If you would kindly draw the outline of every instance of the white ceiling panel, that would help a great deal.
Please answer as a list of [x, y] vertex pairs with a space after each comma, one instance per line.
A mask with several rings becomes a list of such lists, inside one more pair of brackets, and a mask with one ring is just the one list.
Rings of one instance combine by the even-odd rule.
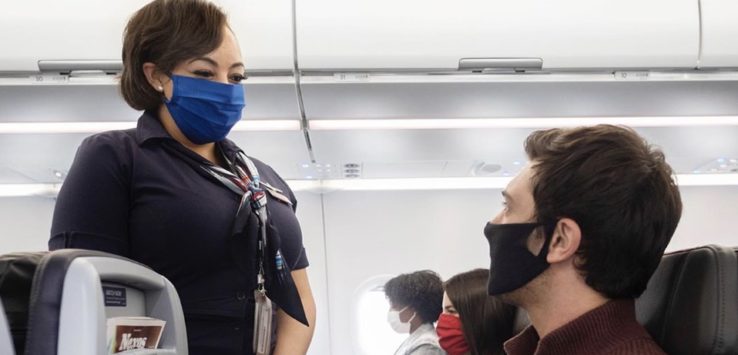
[[[118, 86], [113, 84], [103, 85], [68, 85], [24, 85], [0, 86], [0, 122], [64, 122], [93, 121], [135, 121], [141, 114], [130, 108], [119, 93]], [[243, 113], [243, 119], [299, 119], [300, 115], [294, 83], [291, 78], [253, 78], [244, 85], [246, 92], [246, 108]], [[265, 82], [272, 79], [273, 83]]]
[[283, 132], [232, 132], [228, 137], [235, 142], [243, 149], [245, 153], [262, 161], [271, 166], [285, 179], [301, 179], [300, 165], [311, 161], [306, 147], [304, 135], [301, 131], [285, 131]]
[[412, 78], [408, 77], [406, 82], [373, 82], [371, 76], [367, 81], [351, 82], [305, 77], [301, 80], [305, 113], [308, 119], [427, 118], [504, 118], [527, 117], [663, 116], [691, 116], [734, 115], [738, 114], [738, 81], [618, 81], [614, 80], [549, 82], [545, 81], [504, 81], [497, 76], [471, 77], [479, 80], [463, 82], [464, 78], [460, 76], [454, 82], [446, 76], [440, 76], [437, 81], [411, 82]]
[[[360, 164], [362, 177], [370, 178], [391, 177], [442, 177], [475, 176], [502, 176], [515, 173], [526, 159], [523, 147], [524, 140], [534, 129], [476, 129], [472, 130], [453, 129], [449, 130], [371, 130], [319, 131], [310, 132], [316, 159], [323, 164], [332, 164], [340, 168], [343, 163]], [[738, 126], [717, 127], [687, 127], [641, 128], [636, 129], [652, 144], [661, 147], [665, 153], [667, 160], [678, 173], [691, 173], [710, 164], [714, 165], [719, 158], [727, 159], [726, 164], [730, 164], [730, 159], [738, 159]]]
[[533, 129], [478, 129], [472, 130], [450, 129], [448, 130], [357, 130], [335, 131], [311, 131], [311, 138], [316, 159], [323, 162], [397, 162], [420, 161], [450, 161], [488, 159], [496, 161], [521, 159], [525, 157], [521, 147], [522, 141]]
[[[470, 82], [339, 84], [305, 84], [304, 89], [308, 119], [374, 119], [417, 118], [581, 117], [616, 113], [621, 116], [738, 114], [738, 82], [734, 81], [682, 82], [595, 83], [587, 82], [515, 83]], [[316, 163], [311, 162], [302, 131], [233, 132], [230, 136], [249, 154], [270, 164], [287, 179], [346, 178], [345, 164], [358, 164], [361, 170], [355, 176], [370, 178], [499, 176], [515, 173], [526, 159], [521, 145], [533, 128], [476, 128], [472, 129], [326, 130], [309, 131]], [[135, 121], [139, 114], [126, 106], [114, 85], [63, 85], [43, 86], [0, 86], [0, 122], [46, 122]], [[86, 134], [0, 134], [0, 183], [57, 182], [55, 172], [68, 170], [78, 145]], [[738, 159], [738, 126], [682, 127], [638, 128], [650, 142], [664, 147], [668, 160], [678, 173], [689, 173], [698, 170], [720, 169], [719, 158]], [[245, 120], [300, 119], [293, 82], [289, 81], [266, 83], [260, 78], [247, 86], [247, 107], [244, 112]]]
[[[109, 83], [102, 85], [0, 85], [0, 123], [11, 122], [135, 122], [141, 113], [129, 108], [118, 92], [118, 86]], [[67, 172], [77, 149], [83, 138], [93, 133], [4, 134], [0, 133], [0, 183], [58, 182], [56, 171]], [[298, 162], [310, 161], [303, 133], [297, 129], [290, 131], [262, 131], [232, 132], [229, 137], [238, 143], [249, 154], [270, 164], [286, 178], [299, 177]], [[300, 117], [293, 79], [286, 78], [255, 78], [245, 85], [247, 106], [244, 112], [244, 120], [294, 120], [297, 128]]]
[[[545, 81], [544, 76], [537, 78], [518, 76], [505, 78], [498, 76], [453, 76], [460, 81], [449, 80], [451, 76], [439, 76], [435, 81], [427, 76], [414, 82], [411, 76], [400, 77], [364, 75], [350, 78], [352, 82], [342, 82], [342, 77], [304, 77], [302, 88], [306, 116], [309, 122], [329, 122], [333, 120], [377, 120], [390, 121], [402, 119], [478, 119], [504, 118], [513, 121], [517, 118], [582, 118], [582, 124], [587, 124], [587, 118], [606, 117], [618, 122], [617, 117], [658, 117], [673, 116], [675, 126], [681, 117], [700, 116], [738, 116], [738, 80], [651, 80], [621, 81], [602, 78], [589, 81], [575, 75], [568, 81]], [[402, 129], [353, 129], [325, 130], [317, 129], [309, 131], [317, 163], [340, 165], [346, 163], [361, 164], [363, 177], [430, 177], [475, 176], [474, 162], [501, 168], [488, 176], [499, 176], [517, 171], [516, 162], [526, 161], [522, 143], [534, 128]], [[679, 173], [689, 173], [719, 158], [738, 158], [738, 126], [666, 127], [642, 128], [637, 129], [653, 144], [663, 146], [668, 160]], [[465, 162], [459, 169], [439, 170], [438, 165]]]
[[[56, 172], [66, 173], [70, 167], [78, 146], [88, 134], [0, 134], [0, 184], [7, 183], [49, 183], [60, 182]], [[304, 137], [300, 131], [285, 131], [283, 132], [234, 132], [228, 137], [237, 143], [248, 154], [267, 163], [277, 170], [286, 179], [292, 179], [299, 178], [298, 162], [310, 161], [305, 146]]]
[[[27, 177], [29, 181], [24, 181], [24, 183], [42, 182], [47, 183], [55, 183], [61, 180], [55, 175], [55, 171], [67, 172], [76, 152], [78, 146], [87, 134], [0, 134], [0, 168], [10, 170]], [[0, 183], [17, 183], [19, 182], [2, 175]]]

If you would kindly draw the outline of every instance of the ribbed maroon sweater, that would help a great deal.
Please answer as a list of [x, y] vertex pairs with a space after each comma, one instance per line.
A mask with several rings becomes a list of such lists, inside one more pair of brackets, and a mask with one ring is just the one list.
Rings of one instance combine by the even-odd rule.
[[553, 331], [540, 340], [532, 325], [527, 327], [523, 332], [503, 344], [507, 355], [546, 355], [551, 354], [560, 355], [597, 354], [620, 355], [661, 355], [665, 354], [641, 325], [636, 321], [634, 301], [630, 300], [614, 300], [586, 313], [567, 324]]

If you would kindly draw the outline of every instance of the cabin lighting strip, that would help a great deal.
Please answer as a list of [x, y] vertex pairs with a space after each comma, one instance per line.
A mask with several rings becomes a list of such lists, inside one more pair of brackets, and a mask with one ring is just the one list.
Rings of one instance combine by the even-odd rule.
[[[97, 133], [112, 130], [130, 129], [136, 127], [136, 121], [126, 122], [114, 121], [116, 122], [0, 122], [0, 134], [50, 134]], [[297, 120], [244, 120], [237, 123], [231, 131], [300, 131], [300, 122]]]
[[580, 117], [550, 118], [448, 118], [426, 119], [314, 119], [309, 121], [310, 130], [391, 130], [414, 129], [461, 129], [484, 128], [539, 128], [572, 127], [600, 124], [607, 124], [624, 125], [634, 127], [680, 127], [711, 126], [738, 126], [738, 116], [648, 116], [638, 117], [631, 116], [627, 117]]
[[[457, 178], [413, 178], [391, 179], [343, 179], [321, 180], [288, 180], [287, 182], [294, 191], [300, 191], [326, 193], [341, 191], [386, 191], [449, 190], [490, 189], [504, 189], [512, 178], [508, 177], [459, 177]], [[680, 187], [694, 186], [698, 187], [713, 186], [738, 186], [738, 174], [676, 174], [676, 180]], [[58, 194], [61, 184], [0, 184], [0, 197], [14, 197], [35, 196], [54, 197]]]
[[[477, 189], [504, 189], [513, 177], [458, 177], [456, 178], [412, 178], [390, 179], [346, 179], [324, 180], [292, 180], [288, 182], [294, 191], [312, 191], [321, 192], [344, 191], [392, 191], [403, 190], [407, 191], [416, 190], [454, 190]], [[677, 184], [682, 187], [697, 186], [738, 186], [738, 174], [676, 174]]]
[[0, 184], [0, 197], [16, 197], [37, 196], [54, 197], [58, 194], [61, 184]]
[[[311, 130], [319, 131], [344, 130], [404, 130], [451, 129], [510, 128], [538, 128], [571, 127], [599, 124], [614, 124], [635, 127], [686, 127], [709, 126], [738, 126], [738, 116], [687, 116], [681, 117], [671, 116], [645, 117], [595, 117], [539, 118], [458, 118], [414, 119], [316, 119], [308, 121]], [[127, 129], [136, 127], [135, 121], [113, 121], [109, 122], [0, 122], [0, 134], [54, 134], [77, 133], [96, 133], [111, 130]], [[300, 120], [251, 120], [247, 119], [237, 123], [232, 131], [300, 131]]]

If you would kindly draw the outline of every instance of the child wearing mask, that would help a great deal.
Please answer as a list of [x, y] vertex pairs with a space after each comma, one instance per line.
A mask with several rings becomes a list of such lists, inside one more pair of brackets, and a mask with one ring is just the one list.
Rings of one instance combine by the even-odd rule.
[[443, 312], [438, 319], [437, 330], [440, 346], [450, 355], [504, 355], [503, 343], [513, 336], [513, 325], [516, 311], [514, 306], [504, 304], [498, 299], [488, 295], [487, 288], [489, 273], [487, 269], [476, 269], [453, 276], [444, 284], [445, 292], [443, 296]]
[[384, 287], [385, 294], [390, 304], [390, 309], [388, 313], [388, 322], [395, 331], [402, 334], [409, 334], [408, 338], [401, 344], [394, 354], [399, 355], [446, 355], [438, 343], [438, 339], [433, 325], [441, 312], [441, 304], [443, 297], [443, 284], [437, 273], [429, 270], [424, 270], [398, 276], [388, 281]]

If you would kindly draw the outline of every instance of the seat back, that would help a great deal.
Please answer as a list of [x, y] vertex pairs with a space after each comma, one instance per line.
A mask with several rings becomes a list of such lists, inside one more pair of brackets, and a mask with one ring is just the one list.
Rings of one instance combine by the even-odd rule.
[[[710, 245], [665, 254], [650, 281], [644, 294], [636, 300], [636, 313], [638, 321], [645, 327], [657, 343], [670, 355], [703, 355], [738, 354], [738, 247], [732, 248]], [[514, 323], [514, 332], [518, 333], [530, 324], [526, 311], [519, 308]]]
[[673, 355], [738, 354], [738, 264], [735, 249], [711, 245], [691, 249], [669, 253], [664, 256], [658, 268], [650, 280], [646, 290], [636, 303], [637, 318], [667, 353]]
[[0, 301], [0, 354], [7, 355], [15, 355], [15, 351], [10, 331], [2, 303]]
[[[166, 321], [157, 350], [136, 352], [176, 355], [188, 355], [187, 340], [183, 314], [179, 298], [173, 285], [167, 279], [137, 262], [116, 255], [90, 250], [62, 249], [57, 251], [33, 253], [18, 253], [0, 256], [0, 295], [11, 320], [17, 355], [96, 355], [108, 353], [107, 332], [107, 319], [111, 317], [152, 317]], [[2, 329], [0, 324], [0, 347], [2, 344]], [[107, 291], [115, 289], [115, 295], [109, 295]]]
[[530, 325], [530, 321], [527, 313], [524, 309], [520, 307], [516, 307], [516, 315], [514, 319], [513, 326], [513, 336], [521, 332]]
[[7, 254], [0, 256], [0, 297], [8, 327], [10, 332], [15, 353], [21, 355], [25, 353], [26, 336], [28, 329], [28, 316], [30, 296], [33, 278], [38, 265], [47, 252], [19, 252]]

